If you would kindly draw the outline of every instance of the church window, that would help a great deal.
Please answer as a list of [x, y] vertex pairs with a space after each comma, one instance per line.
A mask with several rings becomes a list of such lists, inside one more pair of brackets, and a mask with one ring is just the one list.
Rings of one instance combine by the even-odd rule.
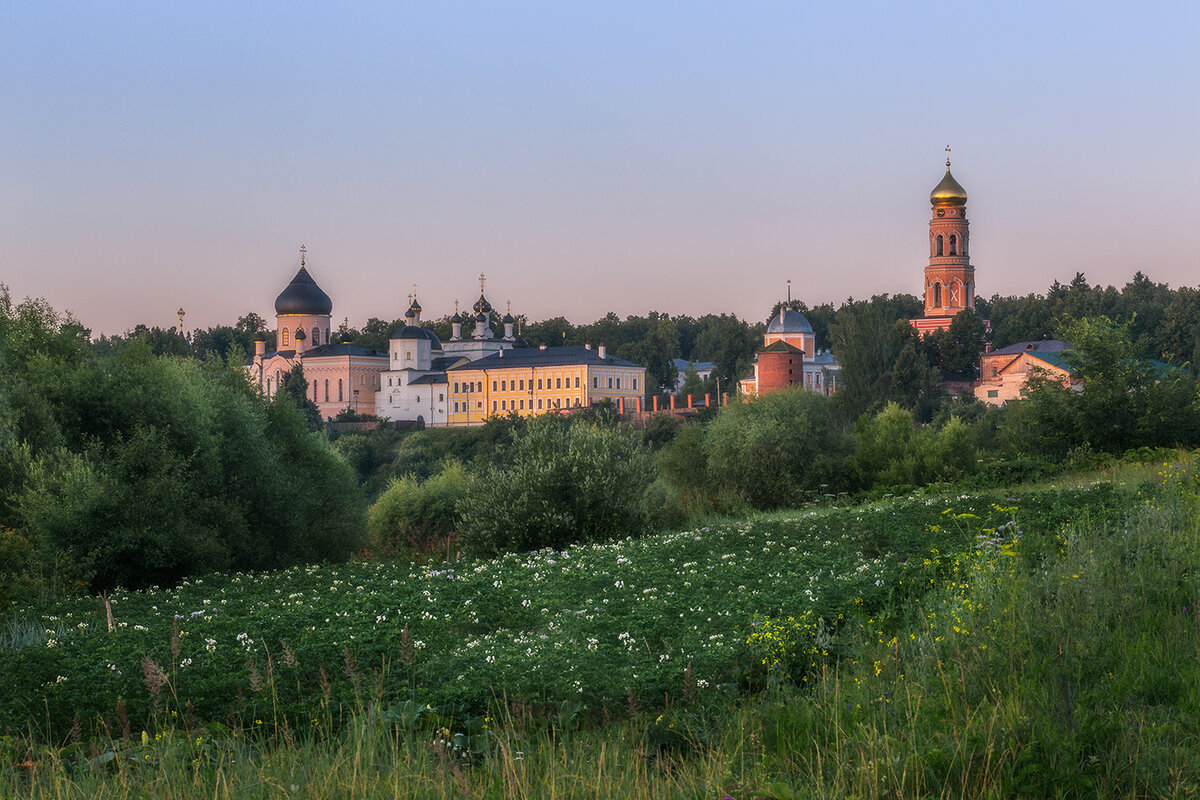
[[410, 350], [406, 350], [405, 353], [405, 361], [409, 361], [413, 360], [413, 352]]
[[419, 404], [420, 402], [420, 397], [418, 396], [416, 397], [415, 398], [415, 402]]
[[329, 383], [328, 379], [325, 379], [324, 384], [324, 398], [325, 402], [329, 402]]
[[319, 328], [315, 327], [312, 330], [313, 347], [320, 346], [320, 337], [321, 333]]
[[343, 379], [339, 378], [338, 381], [338, 402], [342, 402], [344, 400], [344, 396]]
[[935, 307], [941, 307], [942, 303], [942, 287], [940, 283], [935, 283], [933, 287], [933, 301], [932, 305]]
[[939, 234], [936, 238], [936, 242], [935, 253], [936, 256], [943, 256], [943, 236]]
[[281, 329], [282, 342], [281, 340], [281, 346], [285, 348], [289, 346], [290, 342], [290, 331], [285, 327]]
[[318, 387], [315, 381], [313, 383], [313, 403], [317, 402], [318, 398]]
[[439, 393], [438, 400], [439, 403], [444, 402], [444, 395], [443, 393]]
[[949, 238], [949, 255], [957, 255], [957, 236], [952, 234]]

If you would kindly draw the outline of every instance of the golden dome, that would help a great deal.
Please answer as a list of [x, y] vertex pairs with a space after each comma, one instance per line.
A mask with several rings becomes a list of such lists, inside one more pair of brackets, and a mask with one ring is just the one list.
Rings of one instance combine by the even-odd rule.
[[954, 178], [951, 173], [949, 161], [947, 161], [946, 174], [931, 193], [930, 198], [932, 205], [936, 207], [965, 206], [967, 199], [967, 192]]

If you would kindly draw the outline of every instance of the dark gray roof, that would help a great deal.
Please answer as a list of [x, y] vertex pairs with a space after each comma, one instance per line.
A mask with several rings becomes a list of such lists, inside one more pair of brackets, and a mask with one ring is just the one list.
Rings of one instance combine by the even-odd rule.
[[505, 349], [501, 354], [491, 355], [450, 369], [484, 369], [519, 366], [530, 367], [561, 366], [591, 364], [641, 368], [641, 365], [610, 355], [603, 359], [599, 358], [599, 351], [581, 346], [565, 346], [561, 347]]
[[446, 383], [446, 372], [437, 372], [425, 375], [410, 381], [407, 385], [416, 385], [439, 384]]
[[1023, 352], [1046, 353], [1059, 353], [1072, 348], [1071, 344], [1061, 340], [1043, 340], [1039, 341], [1029, 341], [1019, 342], [993, 351], [988, 355], [1015, 355]]
[[314, 281], [303, 265], [297, 274], [275, 301], [276, 314], [330, 315], [332, 310], [332, 300]]
[[387, 354], [349, 343], [337, 343], [324, 345], [306, 350], [301, 356], [304, 358], [335, 356], [371, 356], [386, 359]]
[[430, 341], [433, 350], [442, 350], [441, 343], [437, 336], [430, 330], [417, 325], [406, 325], [399, 328], [391, 334], [390, 339], [396, 340], [405, 339], [426, 339]]

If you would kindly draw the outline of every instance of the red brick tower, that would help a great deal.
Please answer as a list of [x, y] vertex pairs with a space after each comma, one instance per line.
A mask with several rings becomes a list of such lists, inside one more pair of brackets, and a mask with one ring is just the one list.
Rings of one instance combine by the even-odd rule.
[[757, 383], [757, 395], [762, 395], [772, 391], [802, 384], [804, 351], [783, 340], [777, 340], [758, 351], [756, 371]]
[[947, 159], [945, 176], [931, 193], [932, 215], [929, 225], [930, 258], [924, 272], [924, 319], [911, 321], [921, 332], [948, 327], [951, 319], [964, 309], [975, 309], [975, 291], [974, 268], [969, 262], [969, 225], [965, 212], [967, 193], [951, 174], [949, 157]]

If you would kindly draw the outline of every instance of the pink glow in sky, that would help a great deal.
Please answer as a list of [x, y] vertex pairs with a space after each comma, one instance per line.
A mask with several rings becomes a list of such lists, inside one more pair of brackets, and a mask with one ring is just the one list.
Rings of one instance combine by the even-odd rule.
[[229, 323], [250, 310], [265, 314], [298, 267], [298, 247], [307, 244], [311, 274], [333, 299], [335, 319], [398, 318], [414, 282], [428, 318], [452, 313], [455, 298], [470, 303], [487, 272], [489, 300], [537, 320], [562, 314], [577, 323], [617, 314], [727, 312], [762, 320], [792, 278], [794, 295], [812, 304], [880, 293], [919, 292], [927, 250], [928, 193], [942, 176], [945, 144], [953, 146], [954, 175], [967, 188], [979, 295], [1035, 293], [1082, 270], [1095, 283], [1123, 285], [1137, 269], [1173, 286], [1200, 284], [1200, 104], [1196, 100], [1200, 5], [1193, 3], [736, 3], [355, 3], [157, 3], [12, 4], [0, 29], [0, 279], [16, 297], [41, 296], [98, 332], [119, 333], [139, 322], [170, 327], [182, 305], [190, 328]]

